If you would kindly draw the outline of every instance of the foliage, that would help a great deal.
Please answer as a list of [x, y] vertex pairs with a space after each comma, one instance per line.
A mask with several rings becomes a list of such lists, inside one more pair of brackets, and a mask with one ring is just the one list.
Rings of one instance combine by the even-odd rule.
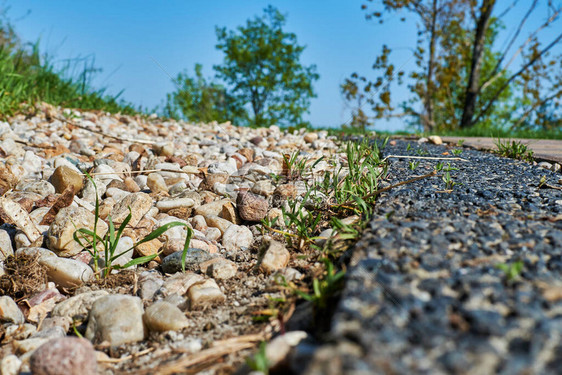
[[266, 342], [262, 341], [260, 344], [258, 352], [254, 355], [250, 357], [246, 358], [246, 362], [248, 366], [249, 366], [251, 370], [260, 372], [265, 375], [269, 374], [269, 361], [266, 354]]
[[523, 269], [523, 261], [520, 260], [515, 262], [507, 264], [497, 264], [496, 267], [497, 268], [503, 271], [508, 281], [510, 281], [514, 280], [518, 278]]
[[239, 27], [234, 31], [218, 27], [216, 31], [218, 40], [216, 47], [225, 54], [223, 63], [214, 67], [220, 79], [222, 79], [239, 103], [250, 106], [253, 116], [248, 122], [254, 126], [268, 126], [274, 124], [304, 125], [302, 116], [307, 111], [311, 98], [315, 96], [312, 85], [313, 81], [318, 79], [315, 65], [303, 66], [300, 62], [301, 55], [305, 47], [298, 45], [296, 35], [283, 31], [286, 17], [270, 5], [264, 11], [264, 15], [247, 21], [246, 25]]
[[495, 143], [497, 150], [496, 152], [501, 156], [509, 157], [511, 158], [529, 161], [533, 161], [535, 159], [533, 157], [534, 153], [527, 145], [523, 144], [519, 141], [511, 140], [513, 141], [503, 141], [499, 138]]
[[[117, 247], [122, 234], [132, 217], [130, 207], [129, 213], [116, 231], [111, 215], [108, 218], [108, 230], [103, 238], [99, 236], [97, 231], [99, 220], [99, 199], [97, 193], [97, 187], [91, 176], [87, 174], [88, 179], [93, 183], [96, 193], [94, 226], [93, 231], [85, 228], [80, 228], [75, 231], [73, 235], [74, 240], [89, 252], [93, 259], [94, 265], [94, 271], [97, 276], [98, 274], [100, 263], [104, 264], [102, 274], [104, 278], [110, 275], [112, 270], [125, 269], [137, 265], [146, 263], [156, 258], [159, 254], [154, 254], [135, 258], [121, 266], [113, 263], [119, 258], [139, 245], [157, 238], [169, 229], [176, 226], [184, 226], [187, 230], [187, 235], [183, 250], [182, 259], [182, 270], [185, 271], [185, 260], [192, 235], [192, 230], [187, 224], [180, 222], [170, 222], [154, 230], [128, 249], [116, 254]], [[99, 245], [103, 246], [103, 257], [99, 250]]]
[[[561, 113], [557, 99], [562, 91], [562, 79], [558, 56], [549, 57], [550, 50], [562, 40], [561, 33], [549, 44], [544, 46], [540, 43], [539, 32], [557, 21], [562, 7], [549, 3], [546, 21], [541, 20], [536, 30], [530, 32], [521, 40], [522, 31], [530, 16], [538, 13], [537, 0], [513, 5], [504, 10], [495, 0], [397, 0], [376, 2], [374, 10], [366, 4], [362, 6], [368, 19], [377, 19], [381, 24], [394, 13], [401, 15], [403, 21], [415, 19], [418, 30], [415, 50], [413, 54], [416, 65], [408, 74], [395, 66], [391, 58], [392, 48], [384, 45], [373, 66], [379, 77], [371, 81], [355, 73], [342, 84], [341, 89], [348, 101], [358, 101], [359, 107], [353, 112], [355, 121], [362, 121], [359, 115], [364, 116], [360, 103], [368, 104], [375, 118], [403, 117], [412, 125], [429, 132], [477, 127], [486, 132], [508, 126], [516, 128], [552, 129], [560, 126]], [[512, 20], [508, 23], [515, 26], [506, 35], [504, 45], [498, 48], [499, 35], [505, 28], [503, 18], [518, 6], [528, 7], [525, 16], [517, 23]], [[406, 83], [413, 94], [409, 99], [399, 103], [393, 103], [392, 96], [395, 86]], [[514, 61], [521, 61], [521, 67], [513, 73], [510, 68]]]
[[96, 90], [91, 87], [93, 76], [102, 70], [95, 67], [95, 61], [93, 57], [79, 58], [67, 60], [60, 68], [56, 69], [51, 59], [47, 56], [41, 56], [39, 52], [39, 44], [23, 45], [6, 16], [0, 9], [0, 119], [7, 118], [22, 109], [22, 105], [27, 104], [30, 109], [35, 102], [44, 101], [54, 105], [61, 105], [72, 108], [91, 109], [99, 109], [115, 113], [134, 114], [138, 113], [131, 105], [118, 100], [121, 93], [114, 96], [105, 95], [105, 88]]
[[177, 86], [176, 91], [167, 95], [167, 100], [164, 109], [164, 115], [173, 118], [182, 117], [191, 122], [201, 122], [208, 123], [214, 121], [222, 122], [231, 121], [235, 123], [242, 123], [247, 120], [247, 111], [238, 103], [236, 98], [229, 94], [224, 86], [211, 80], [206, 79], [202, 74], [202, 64], [196, 64], [194, 69], [195, 77], [190, 77], [187, 72], [180, 73], [175, 80]]
[[341, 289], [341, 284], [345, 275], [345, 271], [341, 270], [337, 272], [332, 262], [325, 257], [322, 261], [325, 267], [325, 271], [322, 278], [315, 278], [313, 281], [313, 289], [312, 294], [307, 293], [297, 289], [295, 291], [300, 297], [313, 303], [317, 308], [322, 309], [327, 307], [327, 302], [337, 291]]

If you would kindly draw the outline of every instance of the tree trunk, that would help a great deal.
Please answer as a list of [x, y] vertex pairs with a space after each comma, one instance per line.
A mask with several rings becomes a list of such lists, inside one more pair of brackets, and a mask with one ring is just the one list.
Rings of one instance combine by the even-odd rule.
[[461, 128], [467, 128], [474, 125], [473, 119], [476, 103], [480, 90], [480, 77], [482, 60], [482, 56], [484, 51], [485, 45], [486, 32], [489, 26], [492, 10], [495, 4], [496, 0], [484, 0], [480, 8], [480, 13], [476, 27], [476, 33], [473, 46], [473, 50], [471, 62], [471, 69], [465, 97], [463, 112], [460, 125]]
[[429, 58], [427, 72], [426, 91], [425, 106], [425, 110], [427, 114], [427, 117], [424, 122], [424, 130], [430, 132], [435, 128], [433, 105], [433, 90], [434, 86], [433, 81], [433, 76], [435, 61], [435, 45], [436, 33], [437, 11], [437, 0], [433, 0], [430, 30], [429, 53]]

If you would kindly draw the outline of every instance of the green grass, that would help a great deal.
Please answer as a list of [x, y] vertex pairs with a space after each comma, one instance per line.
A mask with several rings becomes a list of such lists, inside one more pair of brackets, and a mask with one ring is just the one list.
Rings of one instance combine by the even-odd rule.
[[0, 20], [0, 121], [17, 113], [34, 111], [34, 104], [41, 102], [46, 102], [53, 105], [88, 110], [101, 110], [112, 113], [133, 114], [140, 113], [133, 106], [119, 99], [121, 92], [116, 95], [107, 95], [105, 88], [95, 89], [91, 86], [92, 78], [102, 70], [95, 67], [93, 58], [83, 58], [69, 59], [56, 69], [52, 58], [41, 56], [39, 49], [39, 42], [27, 47], [21, 43], [6, 20]]
[[499, 138], [495, 143], [497, 149], [496, 153], [501, 156], [532, 162], [534, 159], [533, 157], [534, 153], [528, 146], [523, 144], [519, 141], [511, 140], [511, 142], [508, 140], [503, 141]]
[[[184, 226], [187, 230], [187, 234], [182, 255], [182, 271], [185, 271], [185, 261], [193, 233], [191, 229], [187, 224], [180, 222], [170, 222], [156, 229], [147, 235], [128, 249], [120, 253], [116, 253], [117, 247], [122, 234], [132, 217], [131, 210], [129, 206], [129, 213], [125, 219], [117, 229], [115, 227], [110, 215], [108, 219], [109, 224], [107, 233], [102, 237], [99, 236], [97, 231], [99, 220], [99, 200], [97, 192], [97, 186], [90, 175], [86, 174], [87, 178], [93, 183], [96, 193], [94, 226], [93, 230], [82, 228], [77, 229], [73, 235], [74, 240], [81, 246], [89, 252], [92, 257], [94, 264], [94, 272], [98, 278], [100, 269], [103, 277], [109, 276], [113, 270], [125, 269], [133, 266], [147, 263], [154, 259], [159, 255], [158, 253], [146, 256], [135, 258], [121, 266], [113, 263], [119, 258], [132, 250], [139, 245], [157, 238], [169, 229], [176, 226]], [[103, 249], [103, 258], [99, 248], [100, 244]], [[104, 267], [99, 267], [101, 262]]]

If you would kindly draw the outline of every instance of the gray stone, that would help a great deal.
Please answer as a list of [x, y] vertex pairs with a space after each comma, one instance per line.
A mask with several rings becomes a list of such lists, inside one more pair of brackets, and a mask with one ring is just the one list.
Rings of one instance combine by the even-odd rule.
[[109, 293], [103, 290], [95, 291], [82, 293], [71, 297], [66, 300], [59, 303], [55, 306], [52, 312], [52, 317], [62, 317], [71, 319], [75, 317], [81, 320], [85, 320], [95, 301], [102, 297], [107, 296]]
[[[212, 255], [208, 253], [203, 250], [195, 248], [189, 248], [186, 256], [185, 263], [185, 269], [193, 271], [199, 269], [199, 264], [212, 258]], [[161, 265], [162, 269], [165, 273], [174, 273], [182, 271], [181, 261], [182, 259], [182, 251], [178, 251], [171, 254], [164, 258]]]
[[117, 346], [142, 340], [146, 337], [145, 327], [142, 320], [143, 312], [142, 302], [140, 298], [126, 295], [109, 295], [95, 300], [89, 315], [85, 337], [94, 343], [99, 344], [106, 341], [112, 346]]

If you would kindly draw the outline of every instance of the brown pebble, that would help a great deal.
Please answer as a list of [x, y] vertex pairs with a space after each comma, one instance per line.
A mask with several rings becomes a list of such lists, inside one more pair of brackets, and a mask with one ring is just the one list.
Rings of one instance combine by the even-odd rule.
[[37, 375], [51, 375], [68, 374], [93, 375], [97, 374], [97, 364], [95, 351], [91, 343], [87, 340], [82, 338], [68, 337], [51, 339], [41, 346], [31, 355], [30, 362], [30, 369], [32, 374]]

